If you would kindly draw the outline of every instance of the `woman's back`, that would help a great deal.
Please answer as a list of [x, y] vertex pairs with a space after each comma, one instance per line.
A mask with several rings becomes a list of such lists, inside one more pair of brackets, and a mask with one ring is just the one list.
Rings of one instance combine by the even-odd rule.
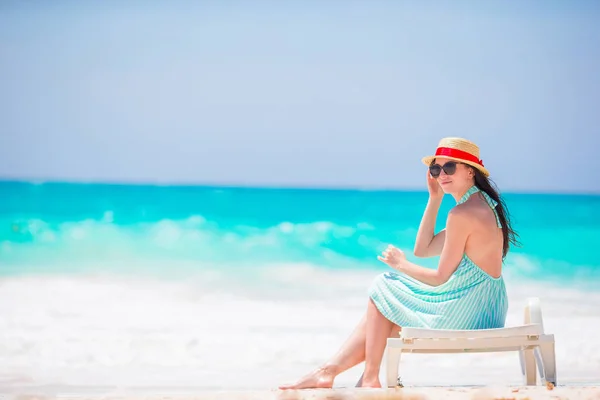
[[500, 277], [502, 272], [503, 256], [503, 238], [501, 226], [499, 223], [495, 209], [495, 202], [477, 189], [478, 195], [471, 195], [468, 200], [456, 206], [463, 208], [465, 212], [469, 214], [471, 225], [471, 232], [467, 240], [465, 247], [465, 252], [470, 260], [490, 276], [496, 278]]

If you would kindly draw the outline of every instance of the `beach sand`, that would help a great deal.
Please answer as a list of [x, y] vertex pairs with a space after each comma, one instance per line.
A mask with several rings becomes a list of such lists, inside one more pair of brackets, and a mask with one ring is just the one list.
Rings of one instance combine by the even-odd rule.
[[38, 394], [32, 395], [0, 395], [1, 400], [52, 400], [57, 399], [88, 400], [224, 400], [228, 399], [251, 400], [392, 400], [396, 399], [417, 400], [442, 399], [446, 400], [463, 399], [479, 400], [490, 399], [529, 399], [533, 400], [542, 399], [570, 399], [585, 400], [600, 399], [600, 386], [568, 386], [550, 387], [538, 385], [539, 386], [519, 386], [511, 387], [507, 386], [471, 387], [424, 387], [385, 389], [347, 388], [296, 390], [258, 390], [254, 391], [242, 390], [206, 391], [179, 393], [164, 391], [137, 393], [106, 393], [84, 394], [73, 392], [64, 392], [59, 394], [49, 395]]

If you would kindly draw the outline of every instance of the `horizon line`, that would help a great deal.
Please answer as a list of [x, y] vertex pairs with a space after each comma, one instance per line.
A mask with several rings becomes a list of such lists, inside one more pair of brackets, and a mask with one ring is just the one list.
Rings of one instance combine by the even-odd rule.
[[[179, 181], [121, 180], [97, 179], [64, 179], [54, 178], [50, 179], [32, 178], [13, 178], [0, 176], [0, 183], [18, 183], [35, 185], [52, 184], [93, 185], [118, 186], [139, 186], [162, 187], [199, 187], [221, 189], [242, 189], [275, 190], [320, 191], [353, 191], [376, 192], [416, 192], [420, 193], [427, 192], [427, 188], [423, 187], [383, 185], [342, 185], [310, 184], [264, 183], [225, 182]], [[563, 191], [541, 190], [537, 191], [515, 190], [503, 190], [499, 187], [501, 194], [520, 195], [541, 195], [574, 196], [590, 196], [595, 197], [600, 196], [600, 191], [595, 192], [575, 191]]]

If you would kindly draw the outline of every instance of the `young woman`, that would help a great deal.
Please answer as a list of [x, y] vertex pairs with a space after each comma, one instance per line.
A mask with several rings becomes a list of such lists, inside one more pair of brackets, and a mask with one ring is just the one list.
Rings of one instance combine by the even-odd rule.
[[[402, 327], [423, 327], [437, 329], [486, 329], [503, 327], [508, 307], [507, 296], [502, 273], [502, 265], [511, 243], [516, 244], [516, 235], [511, 226], [506, 208], [498, 193], [490, 184], [488, 171], [479, 157], [479, 146], [463, 138], [443, 138], [434, 155], [422, 159], [428, 167], [427, 178], [429, 197], [417, 235], [414, 253], [417, 257], [440, 256], [438, 269], [425, 268], [407, 260], [403, 251], [391, 245], [377, 258], [399, 272], [386, 272], [376, 277], [369, 290], [369, 299], [366, 313], [351, 335], [335, 355], [320, 367], [293, 384], [280, 386], [281, 389], [292, 389], [332, 387], [335, 376], [365, 360], [364, 372], [357, 386], [366, 387], [381, 387], [379, 379], [380, 366], [388, 337], [398, 336]], [[444, 194], [451, 194], [458, 204], [449, 212], [445, 229], [434, 235], [435, 220]]]

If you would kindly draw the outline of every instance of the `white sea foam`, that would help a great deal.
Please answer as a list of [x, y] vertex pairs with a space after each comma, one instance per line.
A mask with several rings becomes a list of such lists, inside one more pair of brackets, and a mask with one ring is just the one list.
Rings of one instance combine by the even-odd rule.
[[[258, 269], [252, 281], [214, 268], [204, 274], [175, 279], [106, 275], [4, 277], [0, 282], [0, 385], [6, 390], [24, 386], [67, 385], [127, 388], [143, 387], [214, 388], [270, 388], [297, 378], [319, 364], [336, 351], [365, 311], [366, 290], [375, 272], [328, 271], [309, 265], [279, 265]], [[558, 378], [561, 383], [586, 381], [600, 382], [600, 349], [597, 331], [600, 327], [600, 294], [507, 279], [511, 304], [507, 325], [520, 324], [526, 296], [541, 296], [546, 330], [556, 334], [557, 346]], [[402, 362], [402, 375], [405, 385], [519, 384], [521, 380], [517, 353], [473, 355], [406, 355]], [[360, 375], [361, 365], [341, 375], [336, 382], [337, 386], [353, 386]]]

